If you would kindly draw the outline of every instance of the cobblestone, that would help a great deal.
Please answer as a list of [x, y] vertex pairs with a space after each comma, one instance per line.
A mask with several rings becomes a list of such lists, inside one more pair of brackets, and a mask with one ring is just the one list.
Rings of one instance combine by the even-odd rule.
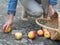
[[[47, 39], [43, 37], [38, 37], [38, 36], [33, 40], [27, 38], [27, 33], [32, 30], [38, 31], [37, 30], [42, 28], [37, 25], [36, 24], [34, 20], [25, 21], [21, 20], [20, 15], [22, 14], [20, 13], [21, 11], [20, 12], [21, 8], [19, 5], [21, 4], [18, 3], [17, 13], [15, 17], [13, 27], [12, 32], [7, 34], [5, 33], [3, 33], [2, 26], [7, 19], [8, 19], [6, 14], [7, 10], [7, 4], [8, 0], [3, 1], [5, 0], [0, 0], [0, 45], [60, 45], [60, 41], [53, 41], [49, 39]], [[15, 40], [14, 36], [12, 35], [16, 32], [22, 32], [23, 34], [23, 38], [20, 40]], [[60, 7], [59, 5], [60, 3], [57, 5], [58, 7], [55, 8], [58, 9], [56, 8], [60, 9]], [[60, 2], [60, 1], [60, 0], [57, 1]], [[59, 9], [59, 11], [60, 11], [60, 10]]]

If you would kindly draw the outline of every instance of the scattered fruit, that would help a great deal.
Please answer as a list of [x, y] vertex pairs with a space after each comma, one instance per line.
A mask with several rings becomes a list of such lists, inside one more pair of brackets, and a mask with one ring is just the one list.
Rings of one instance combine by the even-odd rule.
[[49, 31], [47, 29], [43, 29], [44, 32]]
[[[4, 30], [5, 33], [7, 33], [11, 32], [12, 29], [11, 26], [8, 26], [8, 29], [7, 26], [5, 26], [3, 30]], [[6, 28], [7, 28], [7, 29], [6, 30]]]
[[46, 38], [50, 38], [51, 36], [50, 32], [49, 31], [45, 31], [44, 34], [45, 39]]
[[20, 40], [18, 39], [22, 39], [23, 36], [22, 33], [18, 32], [17, 31], [14, 35], [15, 39]]
[[38, 36], [43, 36], [44, 33], [43, 30], [38, 30], [37, 32]]
[[36, 37], [36, 32], [34, 31], [30, 31], [28, 34], [28, 38], [33, 39]]

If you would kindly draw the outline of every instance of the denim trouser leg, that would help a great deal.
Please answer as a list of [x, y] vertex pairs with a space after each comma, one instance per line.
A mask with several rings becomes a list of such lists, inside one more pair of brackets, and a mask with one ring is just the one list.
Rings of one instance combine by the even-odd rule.
[[37, 16], [42, 14], [43, 12], [43, 10], [41, 6], [35, 1], [30, 1], [27, 6], [28, 10], [27, 12], [32, 15], [37, 15]]
[[25, 3], [23, 3], [23, 6], [27, 9], [27, 13], [31, 15], [37, 15], [38, 16], [43, 13], [43, 10], [41, 6], [40, 7], [40, 3], [39, 5], [35, 0], [29, 0]]
[[44, 13], [46, 13], [47, 15], [48, 11], [49, 0], [41, 0], [43, 11], [44, 9]]

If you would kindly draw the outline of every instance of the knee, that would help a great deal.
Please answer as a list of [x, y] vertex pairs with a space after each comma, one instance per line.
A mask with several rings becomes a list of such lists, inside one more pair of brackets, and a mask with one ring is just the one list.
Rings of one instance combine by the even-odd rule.
[[43, 14], [43, 10], [40, 6], [39, 8], [35, 8], [29, 11], [26, 12], [29, 14], [35, 16], [39, 16]]
[[41, 8], [40, 8], [35, 11], [35, 15], [41, 15], [43, 13], [43, 9]]

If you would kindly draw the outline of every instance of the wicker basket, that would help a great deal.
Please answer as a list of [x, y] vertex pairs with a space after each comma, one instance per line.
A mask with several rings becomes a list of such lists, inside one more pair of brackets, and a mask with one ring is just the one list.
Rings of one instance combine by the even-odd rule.
[[[40, 18], [37, 18], [36, 21], [37, 25], [38, 25], [46, 29], [51, 32], [51, 39], [54, 40], [60, 40], [60, 12], [56, 12], [58, 13], [58, 17], [53, 19]], [[42, 24], [40, 23], [40, 21], [44, 21], [46, 23]]]

